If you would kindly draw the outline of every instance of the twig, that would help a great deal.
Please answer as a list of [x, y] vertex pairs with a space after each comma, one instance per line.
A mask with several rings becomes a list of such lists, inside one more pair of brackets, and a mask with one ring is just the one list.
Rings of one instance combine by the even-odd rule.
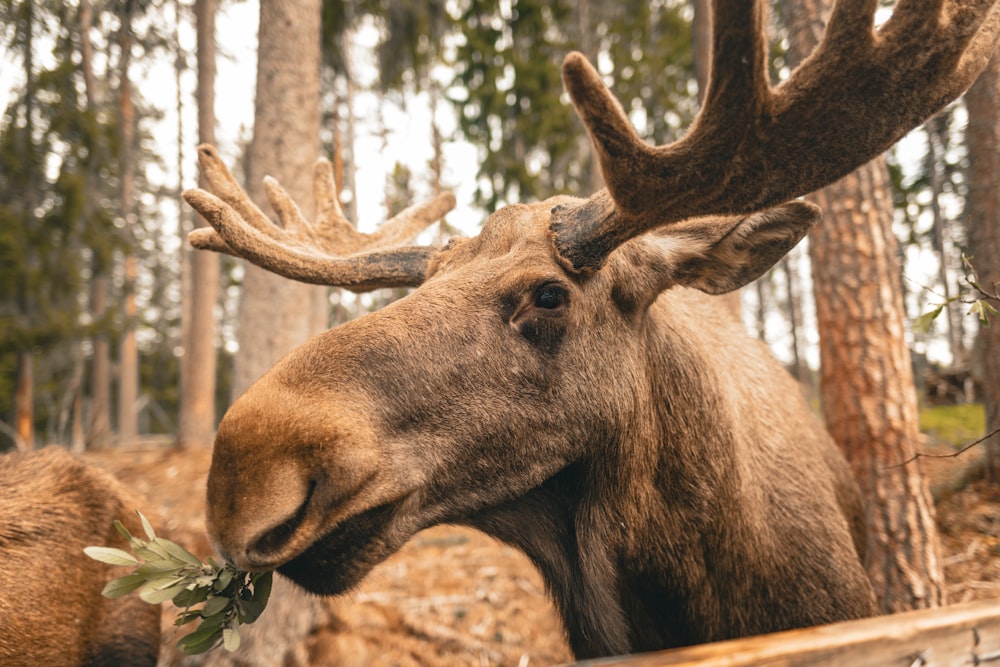
[[905, 466], [920, 458], [955, 458], [976, 446], [988, 440], [994, 436], [1000, 434], [1000, 427], [991, 432], [953, 452], [944, 454], [921, 452], [916, 453], [911, 457], [900, 463], [889, 466], [885, 469], [888, 469]]

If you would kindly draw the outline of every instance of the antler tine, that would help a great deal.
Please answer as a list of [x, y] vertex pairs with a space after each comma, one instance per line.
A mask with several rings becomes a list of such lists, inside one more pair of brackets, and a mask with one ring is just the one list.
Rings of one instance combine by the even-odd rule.
[[714, 0], [712, 71], [703, 109], [683, 139], [666, 146], [648, 146], [638, 138], [622, 109], [582, 54], [570, 54], [562, 66], [565, 85], [595, 147], [608, 188], [583, 204], [554, 211], [552, 227], [559, 252], [576, 271], [597, 270], [617, 245], [648, 230], [691, 217], [713, 215], [745, 215], [822, 188], [881, 153], [906, 133], [964, 91], [985, 67], [1000, 37], [1000, 2], [996, 0], [900, 0], [890, 20], [877, 33], [873, 27], [877, 0], [838, 0], [821, 44], [784, 83], [772, 89], [768, 78], [764, 36], [766, 4], [763, 0]]
[[450, 192], [441, 193], [428, 201], [411, 206], [383, 223], [372, 233], [358, 232], [344, 215], [337, 199], [331, 163], [323, 157], [317, 161], [314, 173], [314, 185], [317, 207], [321, 212], [318, 218], [319, 222], [314, 226], [305, 219], [297, 205], [275, 179], [268, 177], [264, 179], [265, 191], [285, 230], [328, 252], [351, 253], [360, 252], [368, 248], [390, 246], [412, 241], [419, 233], [453, 209], [456, 203], [454, 195]]
[[369, 235], [376, 243], [387, 245], [393, 245], [406, 242], [411, 240], [431, 223], [440, 219], [455, 207], [456, 201], [454, 194], [450, 192], [442, 192], [430, 200], [410, 206], [388, 220]]
[[342, 215], [324, 159], [318, 162], [315, 174], [316, 199], [322, 213], [319, 226], [310, 224], [284, 189], [273, 178], [264, 179], [266, 194], [284, 227], [272, 224], [237, 184], [210, 146], [199, 148], [201, 167], [207, 170], [206, 179], [210, 187], [219, 189], [219, 196], [197, 189], [186, 191], [183, 196], [212, 226], [212, 230], [202, 229], [189, 233], [189, 242], [196, 248], [232, 254], [280, 275], [303, 282], [339, 286], [359, 292], [384, 287], [418, 286], [424, 279], [427, 265], [438, 249], [426, 247], [401, 247], [397, 244], [408, 240], [454, 207], [454, 196], [447, 192], [425, 203], [413, 207], [386, 223], [390, 227], [386, 233], [366, 234], [356, 231]]
[[200, 173], [204, 177], [207, 187], [224, 201], [235, 209], [241, 217], [265, 234], [273, 236], [274, 226], [268, 218], [249, 198], [240, 186], [222, 161], [215, 147], [209, 144], [202, 144], [197, 147], [198, 160]]

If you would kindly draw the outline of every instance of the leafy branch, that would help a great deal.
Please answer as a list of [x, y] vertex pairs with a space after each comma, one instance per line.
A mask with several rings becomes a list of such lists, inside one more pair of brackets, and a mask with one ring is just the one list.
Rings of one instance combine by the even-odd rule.
[[272, 572], [252, 573], [239, 570], [228, 564], [220, 565], [210, 558], [206, 564], [175, 542], [156, 536], [150, 522], [138, 512], [147, 540], [135, 537], [117, 520], [114, 525], [128, 542], [133, 553], [116, 548], [93, 546], [84, 548], [85, 555], [98, 561], [113, 565], [134, 567], [133, 573], [110, 580], [101, 593], [107, 598], [118, 598], [137, 590], [140, 598], [149, 604], [161, 604], [169, 600], [180, 609], [174, 624], [180, 626], [199, 620], [199, 625], [194, 631], [180, 639], [177, 645], [186, 654], [203, 653], [221, 645], [228, 651], [235, 651], [240, 645], [239, 625], [255, 622], [266, 606], [271, 589]]
[[969, 258], [963, 252], [961, 260], [965, 271], [964, 281], [972, 290], [976, 297], [972, 298], [957, 296], [946, 299], [931, 310], [921, 315], [913, 322], [913, 330], [920, 333], [928, 333], [933, 322], [950, 303], [959, 302], [970, 306], [968, 313], [976, 315], [983, 326], [990, 326], [990, 317], [998, 313], [997, 309], [990, 302], [1000, 303], [1000, 294], [996, 285], [992, 286], [990, 291], [981, 285], [977, 274]]

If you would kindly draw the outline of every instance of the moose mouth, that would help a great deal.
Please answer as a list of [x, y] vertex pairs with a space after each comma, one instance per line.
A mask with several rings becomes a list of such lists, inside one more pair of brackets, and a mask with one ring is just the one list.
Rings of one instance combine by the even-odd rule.
[[345, 592], [356, 586], [377, 565], [396, 552], [408, 536], [391, 529], [392, 520], [396, 507], [396, 502], [373, 508], [345, 520], [320, 538], [299, 555], [280, 566], [277, 571], [311, 593], [323, 595], [337, 595]]

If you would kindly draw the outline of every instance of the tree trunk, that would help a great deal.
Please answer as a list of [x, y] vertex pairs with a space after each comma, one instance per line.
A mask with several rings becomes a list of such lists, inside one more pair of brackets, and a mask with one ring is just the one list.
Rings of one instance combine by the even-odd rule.
[[18, 449], [26, 450], [33, 449], [35, 441], [33, 403], [34, 392], [33, 385], [33, 354], [29, 351], [22, 351], [18, 353], [17, 374], [17, 381], [15, 393], [15, 428], [18, 438], [13, 439]]
[[928, 120], [925, 124], [928, 146], [925, 164], [925, 169], [931, 189], [930, 207], [933, 218], [933, 247], [939, 258], [939, 272], [938, 279], [941, 284], [941, 294], [946, 304], [945, 309], [949, 349], [952, 354], [952, 368], [965, 368], [967, 360], [964, 345], [964, 330], [961, 320], [961, 304], [950, 299], [954, 293], [948, 264], [951, 253], [951, 244], [945, 228], [947, 223], [941, 205], [941, 197], [943, 190], [942, 162], [946, 148], [944, 137], [948, 131], [948, 114], [941, 113]]
[[[99, 331], [93, 336], [93, 354], [91, 364], [89, 417], [86, 429], [85, 446], [92, 449], [104, 449], [110, 445], [110, 388], [111, 378], [110, 349], [106, 333]], [[94, 71], [93, 49], [90, 37], [92, 21], [92, 12], [89, 0], [81, 0], [79, 8], [81, 52], [81, 67], [84, 79], [87, 108], [91, 115], [97, 115], [97, 95]], [[92, 263], [92, 278], [90, 294], [90, 307], [92, 319], [101, 329], [107, 310], [108, 262], [98, 252]], [[85, 175], [89, 196], [84, 200], [85, 214], [89, 219], [91, 208], [100, 198], [97, 194], [97, 178], [94, 166], [99, 159], [95, 156], [89, 156]]]
[[177, 185], [176, 197], [178, 216], [177, 220], [179, 276], [180, 284], [180, 320], [179, 343], [180, 355], [178, 366], [179, 383], [178, 424], [175, 446], [182, 447], [187, 398], [186, 389], [190, 386], [188, 356], [191, 352], [191, 324], [193, 304], [192, 265], [194, 251], [187, 239], [190, 232], [197, 224], [197, 214], [192, 214], [182, 197], [186, 184], [186, 172], [184, 116], [186, 94], [183, 89], [183, 77], [186, 66], [186, 56], [182, 52], [181, 40], [182, 10], [181, 0], [173, 0], [174, 20], [174, 47], [178, 52], [174, 55], [177, 123]]
[[693, 12], [692, 25], [692, 44], [694, 68], [698, 86], [698, 98], [699, 104], [703, 101], [711, 67], [711, 46], [712, 34], [711, 9], [709, 0], [691, 0]]
[[[182, 362], [184, 371], [179, 420], [178, 446], [211, 447], [215, 428], [215, 380], [217, 364], [215, 342], [215, 309], [220, 289], [220, 264], [218, 254], [210, 252], [194, 252], [191, 264], [191, 298], [188, 337]], [[215, 59], [215, 0], [196, 0], [195, 7], [197, 29], [198, 97], [198, 125], [199, 143], [215, 143], [214, 91], [216, 70]], [[206, 226], [206, 222], [199, 217], [197, 226]], [[203, 188], [207, 187], [203, 179], [199, 184]]]
[[120, 446], [134, 443], [138, 435], [137, 405], [138, 401], [138, 352], [136, 338], [136, 324], [138, 316], [135, 292], [138, 268], [134, 245], [134, 235], [131, 225], [138, 224], [134, 221], [133, 160], [134, 126], [135, 121], [130, 76], [131, 51], [133, 40], [131, 31], [132, 1], [128, 0], [123, 4], [119, 37], [120, 54], [119, 119], [122, 145], [119, 152], [121, 188], [121, 213], [124, 219], [127, 238], [131, 241], [124, 257], [124, 325], [119, 355], [119, 384], [118, 433]]
[[904, 466], [897, 465], [915, 455], [919, 438], [917, 407], [910, 356], [904, 337], [904, 321], [897, 242], [891, 231], [892, 211], [886, 163], [880, 158], [811, 197], [825, 210], [825, 220], [812, 233], [810, 245], [820, 342], [820, 393], [827, 427], [850, 461], [866, 501], [869, 540], [867, 566], [884, 613], [942, 605], [945, 597], [933, 503], [918, 460]]
[[[968, 173], [969, 193], [968, 197], [969, 243], [972, 263], [978, 275], [980, 285], [994, 293], [1000, 292], [1000, 112], [1000, 50], [998, 50], [985, 70], [967, 93], [965, 99], [968, 112], [966, 139], [968, 150]], [[994, 318], [989, 327], [980, 326], [977, 335], [974, 368], [982, 385], [988, 434], [1000, 429], [1000, 319]], [[994, 435], [987, 442], [987, 468], [992, 481], [1000, 481], [1000, 435]], [[1000, 310], [1000, 304], [992, 304]]]
[[[945, 593], [933, 504], [918, 461], [900, 466], [915, 453], [919, 439], [916, 395], [909, 351], [906, 346], [898, 245], [891, 228], [893, 214], [887, 167], [880, 157], [811, 197], [825, 211], [824, 221], [810, 234], [810, 250], [820, 343], [820, 392], [827, 428], [848, 458], [865, 498], [869, 540], [866, 564], [882, 610], [887, 613], [945, 604]], [[832, 3], [825, 0], [784, 4], [791, 29], [791, 59], [801, 61], [813, 48]]]
[[91, 365], [91, 400], [89, 412], [86, 445], [88, 449], [101, 450], [110, 446], [111, 431], [110, 418], [111, 394], [111, 376], [110, 345], [107, 334], [102, 330], [105, 326], [104, 321], [107, 315], [108, 281], [106, 264], [99, 260], [94, 262], [93, 276], [91, 286], [90, 305], [93, 319], [98, 325], [98, 330], [93, 339], [93, 355]]
[[[264, 0], [260, 6], [260, 17], [254, 135], [250, 150], [247, 190], [254, 202], [267, 202], [261, 183], [265, 175], [275, 176], [308, 217], [313, 217], [315, 208], [312, 189], [313, 166], [319, 154], [320, 1]], [[234, 374], [234, 397], [241, 394], [282, 356], [317, 332], [312, 329], [315, 292], [324, 288], [298, 284], [247, 263], [239, 325], [239, 349]]]

